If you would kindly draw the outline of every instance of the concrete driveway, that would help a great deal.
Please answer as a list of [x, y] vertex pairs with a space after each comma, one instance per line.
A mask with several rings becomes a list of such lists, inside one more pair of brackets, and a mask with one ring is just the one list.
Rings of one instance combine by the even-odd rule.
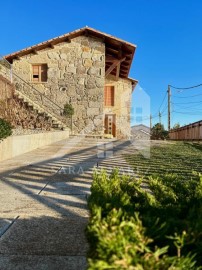
[[129, 151], [130, 145], [127, 141], [106, 143], [106, 141], [98, 141], [94, 139], [85, 139], [81, 141], [75, 138], [67, 141], [61, 141], [49, 146], [44, 147], [1, 163], [0, 170], [0, 270], [7, 270], [13, 269], [18, 270], [31, 270], [35, 269], [40, 270], [65, 269], [69, 270], [86, 269], [87, 265], [86, 258], [88, 247], [84, 231], [88, 222], [89, 214], [87, 206], [87, 197], [90, 193], [90, 188], [92, 180], [92, 172], [94, 167], [111, 169], [113, 167], [121, 166], [131, 173], [132, 171], [122, 157], [123, 151]]

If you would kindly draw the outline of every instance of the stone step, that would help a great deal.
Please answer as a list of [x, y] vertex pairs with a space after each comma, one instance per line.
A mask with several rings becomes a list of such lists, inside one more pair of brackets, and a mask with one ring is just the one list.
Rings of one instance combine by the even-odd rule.
[[66, 128], [66, 125], [63, 123], [50, 113], [48, 112], [39, 105], [37, 104], [22, 93], [17, 90], [16, 90], [14, 94], [16, 96], [20, 99], [21, 99], [28, 104], [28, 106], [32, 107], [35, 110], [40, 114], [45, 114], [52, 119], [53, 123], [53, 127], [58, 128]]

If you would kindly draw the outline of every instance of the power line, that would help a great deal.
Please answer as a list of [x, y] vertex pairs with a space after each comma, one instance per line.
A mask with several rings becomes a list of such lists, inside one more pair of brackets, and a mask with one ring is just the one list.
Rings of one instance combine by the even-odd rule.
[[[180, 109], [190, 109], [197, 110], [195, 109], [200, 110], [200, 108], [198, 108], [199, 104], [201, 106], [199, 103], [198, 105], [192, 106], [176, 105], [172, 107], [176, 107]], [[201, 109], [201, 110], [202, 110], [202, 109]]]
[[[177, 102], [172, 102], [173, 108], [173, 114], [180, 114], [185, 115], [185, 117], [189, 115], [192, 116], [197, 116], [202, 115], [202, 110], [200, 109], [202, 101], [202, 100], [194, 99], [195, 98], [201, 96], [202, 96], [201, 92], [200, 94], [196, 94], [192, 95], [184, 96], [173, 95], [173, 97], [178, 99]], [[202, 84], [197, 84], [199, 85], [196, 85], [188, 87], [181, 87], [169, 86], [171, 87], [178, 90], [182, 90], [177, 93], [187, 90], [200, 87], [202, 86]], [[191, 100], [191, 98], [193, 98], [192, 101], [187, 101], [182, 100], [183, 99], [187, 99]], [[180, 98], [181, 100], [179, 100]]]
[[202, 103], [202, 100], [198, 101], [192, 102], [183, 102], [177, 103], [179, 102], [175, 103], [171, 103], [174, 104], [197, 104]]
[[168, 104], [166, 104], [162, 110], [161, 113], [164, 113], [167, 108], [168, 108]]
[[202, 84], [198, 84], [198, 85], [187, 87], [177, 87], [170, 85], [170, 87], [175, 89], [182, 90], [186, 90], [196, 88], [202, 86]]
[[[168, 90], [166, 91], [162, 101], [159, 108], [158, 112], [153, 116], [144, 119], [146, 120], [151, 118], [152, 119], [159, 117], [161, 120], [161, 116], [168, 114], [168, 129], [170, 125], [170, 116], [169, 116], [171, 111], [170, 104], [172, 104], [174, 108], [174, 106], [180, 107], [180, 105], [182, 105], [181, 109], [185, 110], [188, 109], [189, 109], [190, 112], [178, 111], [172, 110], [173, 113], [188, 114], [194, 115], [198, 115], [199, 113], [199, 108], [197, 108], [198, 110], [195, 110], [195, 108], [188, 106], [190, 107], [183, 107], [183, 103], [184, 104], [195, 104], [196, 107], [198, 103], [199, 104], [202, 103], [202, 100], [198, 101], [182, 102], [171, 102], [170, 98], [171, 94], [170, 89], [171, 88], [179, 90], [186, 90], [201, 87], [202, 85], [202, 84], [197, 84], [199, 85], [196, 85], [188, 87], [178, 87], [171, 85], [168, 86]], [[195, 97], [202, 96], [202, 94], [195, 94], [197, 95], [182, 96], [178, 96], [172, 95], [172, 97], [181, 98], [190, 98]], [[165, 104], [162, 110], [161, 109], [163, 105], [166, 98], [167, 92], [168, 94], [168, 104]], [[163, 113], [167, 110], [168, 108], [168, 112], [167, 113]]]
[[166, 91], [160, 106], [157, 112], [152, 116], [152, 115], [148, 118], [144, 119], [146, 120], [150, 119], [154, 119], [158, 117], [159, 117], [159, 115], [160, 113], [162, 117], [163, 116], [161, 111], [160, 110], [162, 106], [163, 105], [166, 98], [167, 92], [168, 91]]
[[176, 110], [172, 111], [175, 113], [189, 115], [201, 115], [201, 112], [186, 112], [174, 111]]
[[159, 108], [159, 112], [160, 110], [160, 109], [162, 106], [165, 100], [167, 93], [167, 91], [166, 91], [162, 102]]
[[188, 98], [193, 97], [202, 96], [202, 94], [196, 94], [198, 95], [194, 95], [182, 97], [178, 96], [172, 95], [172, 97], [181, 98]]
[[[152, 119], [159, 117], [159, 114], [155, 116], [152, 116]], [[141, 119], [143, 120], [147, 120], [151, 118], [149, 117], [145, 118]], [[161, 116], [163, 116], [167, 114], [166, 112], [165, 114], [161, 114]]]
[[[172, 85], [168, 85], [168, 89], [165, 94], [162, 101], [158, 111], [155, 116], [151, 117], [153, 118], [151, 119], [159, 117], [160, 120], [158, 121], [161, 121], [161, 116], [163, 116], [167, 114], [168, 118], [168, 130], [170, 130], [171, 118], [171, 113], [175, 114], [176, 113], [188, 115], [201, 115], [201, 113], [200, 108], [195, 108], [198, 106], [202, 103], [202, 100], [197, 101], [183, 102], [171, 102], [171, 93], [170, 88], [172, 88], [178, 90], [182, 90], [177, 92], [183, 92], [183, 90], [187, 90], [200, 87], [202, 86], [202, 82], [201, 84], [195, 85], [188, 87], [177, 87]], [[172, 95], [172, 97], [181, 98], [189, 98], [195, 97], [202, 96], [202, 94], [194, 94], [196, 95], [182, 96]], [[163, 109], [161, 110], [162, 107], [166, 98], [166, 95], [168, 95], [168, 103], [164, 105]], [[185, 104], [189, 104], [189, 105], [193, 104], [193, 106], [184, 107], [187, 105]], [[167, 113], [164, 112], [168, 109]], [[171, 104], [173, 108], [171, 110]], [[185, 106], [182, 105], [184, 104]], [[174, 109], [176, 108], [177, 110]], [[176, 107], [177, 105], [177, 109]]]

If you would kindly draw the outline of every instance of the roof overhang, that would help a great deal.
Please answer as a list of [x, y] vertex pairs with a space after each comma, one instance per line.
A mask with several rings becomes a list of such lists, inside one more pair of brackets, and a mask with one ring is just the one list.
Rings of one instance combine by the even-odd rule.
[[[64, 42], [71, 42], [71, 39], [83, 35], [95, 38], [100, 40], [105, 43], [106, 53], [106, 67], [105, 65], [106, 73], [106, 77], [108, 74], [115, 75], [118, 80], [118, 77], [124, 78], [128, 78], [129, 73], [132, 62], [136, 49], [136, 45], [102, 32], [86, 26], [86, 27], [77, 30], [57, 37], [49, 40], [27, 48], [5, 56], [5, 59], [11, 63], [12, 63], [14, 59], [20, 59], [20, 57], [30, 54], [37, 54], [37, 52], [46, 48], [54, 48], [54, 45]], [[135, 81], [138, 82], [133, 80], [135, 84]]]
[[138, 83], [138, 80], [128, 77], [127, 79], [131, 81], [132, 83], [132, 91], [133, 91]]

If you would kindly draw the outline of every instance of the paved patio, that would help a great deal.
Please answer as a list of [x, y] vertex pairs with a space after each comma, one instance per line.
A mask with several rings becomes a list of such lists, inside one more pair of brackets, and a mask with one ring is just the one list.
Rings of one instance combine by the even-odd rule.
[[94, 167], [105, 168], [110, 171], [112, 167], [121, 167], [125, 172], [134, 173], [122, 157], [123, 152], [134, 151], [129, 141], [119, 141], [111, 143], [104, 141], [98, 141], [94, 139], [86, 139], [82, 140], [74, 138], [67, 141], [61, 141], [49, 146], [44, 147], [1, 163], [0, 170], [0, 270], [7, 270], [13, 269], [18, 270], [31, 270], [35, 269], [40, 270], [67, 269], [71, 270], [86, 269], [86, 257], [88, 246], [85, 236], [84, 230], [88, 222], [89, 214], [87, 206], [87, 197], [90, 193], [90, 188], [92, 180], [92, 171]]

